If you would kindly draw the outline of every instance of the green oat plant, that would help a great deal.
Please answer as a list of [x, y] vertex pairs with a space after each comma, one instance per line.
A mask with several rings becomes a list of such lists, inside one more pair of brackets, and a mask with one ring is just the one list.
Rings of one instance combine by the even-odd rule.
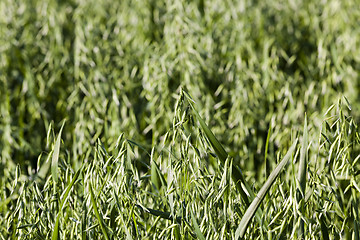
[[[2, 238], [43, 239], [60, 239], [68, 237], [76, 239], [158, 238], [163, 239], [197, 238], [202, 239], [250, 238], [289, 237], [310, 238], [314, 236], [330, 239], [334, 236], [352, 237], [356, 239], [358, 232], [359, 170], [357, 164], [359, 160], [359, 132], [356, 124], [351, 117], [345, 115], [340, 102], [328, 111], [329, 118], [324, 121], [324, 128], [321, 132], [317, 152], [312, 155], [317, 161], [307, 161], [304, 174], [303, 166], [308, 146], [308, 134], [307, 121], [304, 125], [300, 150], [296, 152], [297, 140], [293, 142], [289, 150], [269, 176], [256, 195], [248, 207], [236, 186], [232, 172], [234, 161], [228, 157], [224, 163], [210, 162], [219, 158], [216, 154], [206, 156], [206, 152], [214, 150], [210, 139], [206, 135], [189, 135], [190, 127], [201, 133], [210, 130], [206, 125], [198, 127], [191, 119], [199, 118], [199, 113], [182, 112], [188, 117], [181, 119], [175, 117], [174, 128], [163, 140], [163, 144], [153, 148], [151, 154], [147, 153], [151, 162], [156, 162], [155, 168], [148, 165], [145, 172], [136, 166], [136, 162], [142, 161], [140, 151], [146, 151], [147, 147], [126, 139], [121, 135], [113, 152], [108, 152], [99, 139], [93, 149], [84, 156], [83, 164], [75, 173], [71, 168], [65, 154], [59, 154], [58, 165], [58, 180], [57, 185], [50, 170], [42, 181], [23, 176], [19, 167], [13, 174], [9, 171], [8, 180], [10, 193], [1, 204], [1, 212], [7, 212], [6, 229], [3, 225]], [[260, 205], [264, 206], [261, 214], [262, 224], [252, 219]], [[289, 161], [297, 173], [290, 170], [281, 171]], [[328, 221], [340, 217], [346, 221]], [[305, 193], [300, 184], [305, 179]], [[52, 151], [46, 161], [52, 161]], [[56, 148], [59, 136], [52, 145]], [[329, 174], [321, 175], [325, 171]]]
[[[360, 66], [359, 9], [357, 1], [259, 1], [225, 0], [166, 1], [54, 0], [1, 0], [0, 5], [0, 239], [131, 239], [234, 239], [241, 236], [246, 239], [359, 239], [359, 122], [360, 118], [359, 79]], [[182, 85], [196, 104], [180, 91]], [[289, 159], [285, 156], [295, 143], [295, 148]]]

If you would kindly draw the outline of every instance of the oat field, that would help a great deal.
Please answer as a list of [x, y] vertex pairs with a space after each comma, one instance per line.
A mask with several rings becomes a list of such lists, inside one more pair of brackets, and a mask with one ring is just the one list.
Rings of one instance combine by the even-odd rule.
[[0, 0], [0, 239], [107, 239], [325, 239], [360, 240], [360, 2], [333, 0], [314, 1], [288, 0], [273, 1], [225, 0], [114, 1], [105, 0]]

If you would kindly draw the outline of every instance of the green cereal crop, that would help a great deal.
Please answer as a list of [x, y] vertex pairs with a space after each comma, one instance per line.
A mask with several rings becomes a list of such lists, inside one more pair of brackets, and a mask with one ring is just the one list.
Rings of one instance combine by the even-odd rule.
[[0, 5], [0, 239], [282, 239], [360, 239], [360, 88], [360, 5], [356, 0], [297, 1], [196, 0], [192, 1], [173, 0], [169, 1], [51, 0], [1, 0]]

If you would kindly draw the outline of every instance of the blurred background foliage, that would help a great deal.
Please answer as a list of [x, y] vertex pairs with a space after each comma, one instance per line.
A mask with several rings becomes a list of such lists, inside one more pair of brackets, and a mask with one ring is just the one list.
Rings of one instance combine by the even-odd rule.
[[48, 1], [26, 0], [13, 1], [3, 0], [0, 5], [0, 150], [3, 167], [18, 164], [29, 173], [35, 168], [40, 152], [50, 150], [46, 143], [47, 130], [51, 122], [58, 133], [62, 119], [67, 119], [62, 138], [68, 157], [76, 162], [79, 156], [87, 152], [99, 137], [108, 150], [114, 149], [118, 136], [122, 133], [128, 138], [140, 143], [150, 149], [172, 128], [176, 98], [180, 86], [184, 87], [197, 102], [201, 114], [220, 141], [235, 158], [250, 172], [256, 172], [258, 163], [262, 162], [268, 129], [272, 126], [269, 159], [275, 159], [276, 149], [290, 146], [291, 131], [302, 129], [305, 112], [308, 116], [310, 134], [315, 134], [323, 125], [325, 111], [343, 97], [351, 104], [351, 110], [346, 111], [358, 122], [360, 118], [360, 37], [360, 13], [358, 1], [324, 1], [222, 1], [218, 0], [206, 1], [140, 1], [80, 0]]

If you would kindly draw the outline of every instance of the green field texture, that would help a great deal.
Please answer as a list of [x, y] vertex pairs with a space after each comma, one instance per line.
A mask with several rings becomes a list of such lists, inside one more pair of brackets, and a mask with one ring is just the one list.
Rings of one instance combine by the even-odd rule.
[[0, 5], [0, 239], [293, 239], [360, 239], [360, 45], [360, 2], [333, 0], [316, 1], [304, 0], [257, 1], [239, 0], [149, 1], [71, 0], [1, 0]]

